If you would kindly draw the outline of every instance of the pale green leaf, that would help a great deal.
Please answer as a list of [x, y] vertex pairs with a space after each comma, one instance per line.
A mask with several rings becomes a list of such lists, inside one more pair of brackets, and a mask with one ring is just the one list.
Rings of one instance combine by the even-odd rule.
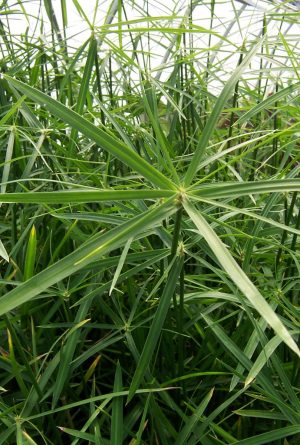
[[0, 257], [2, 257], [5, 261], [9, 262], [9, 256], [0, 238]]

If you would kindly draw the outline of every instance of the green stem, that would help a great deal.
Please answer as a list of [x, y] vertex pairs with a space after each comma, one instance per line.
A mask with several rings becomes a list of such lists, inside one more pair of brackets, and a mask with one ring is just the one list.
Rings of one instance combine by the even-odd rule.
[[172, 244], [171, 248], [170, 259], [172, 260], [173, 258], [176, 254], [178, 246], [178, 243], [181, 231], [181, 224], [183, 208], [181, 204], [176, 214], [175, 224], [174, 229]]

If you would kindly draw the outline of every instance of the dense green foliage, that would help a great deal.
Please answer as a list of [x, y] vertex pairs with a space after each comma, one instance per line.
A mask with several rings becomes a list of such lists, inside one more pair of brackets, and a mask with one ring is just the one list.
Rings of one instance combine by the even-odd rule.
[[[35, 32], [30, 28], [20, 35], [8, 24], [14, 16], [32, 22], [26, 1], [2, 1], [0, 29], [1, 60], [0, 99], [0, 160], [1, 166], [0, 251], [0, 336], [0, 444], [216, 445], [298, 445], [300, 438], [299, 300], [300, 260], [299, 159], [299, 121], [300, 61], [298, 31], [299, 14], [294, 7], [270, 5], [267, 12], [255, 15], [256, 36], [244, 34], [245, 18], [253, 19], [253, 10], [239, 3], [224, 5], [233, 8], [233, 18], [222, 21], [221, 5], [213, 1], [156, 3], [118, 0], [106, 4], [106, 16], [102, 16], [103, 2], [95, 2], [94, 14], [87, 13], [82, 2], [44, 0], [38, 13]], [[77, 9], [90, 33], [86, 41], [76, 46], [68, 34], [70, 4]], [[48, 14], [49, 29], [41, 14]]]

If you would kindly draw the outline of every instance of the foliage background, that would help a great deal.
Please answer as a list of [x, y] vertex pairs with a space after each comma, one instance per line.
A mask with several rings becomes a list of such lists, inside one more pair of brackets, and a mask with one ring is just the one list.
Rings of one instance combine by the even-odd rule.
[[[299, 351], [296, 344], [299, 332], [299, 123], [299, 12], [294, 5], [260, 1], [256, 9], [238, 2], [169, 2], [128, 1], [96, 2], [91, 14], [80, 1], [42, 2], [32, 18], [29, 1], [1, 2], [0, 150], [1, 156], [0, 286], [1, 341], [0, 370], [0, 444], [186, 444], [297, 445], [300, 436]], [[71, 6], [76, 9], [89, 33], [82, 42], [72, 36]], [[18, 31], [13, 18], [32, 26]]]

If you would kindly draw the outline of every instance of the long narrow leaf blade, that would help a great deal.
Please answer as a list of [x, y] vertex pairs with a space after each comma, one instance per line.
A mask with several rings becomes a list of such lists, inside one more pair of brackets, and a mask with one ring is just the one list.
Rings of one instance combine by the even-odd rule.
[[139, 387], [148, 367], [158, 342], [159, 338], [171, 301], [171, 299], [174, 293], [178, 279], [183, 263], [183, 257], [175, 257], [174, 262], [172, 266], [162, 295], [161, 295], [159, 303], [144, 346], [132, 380], [131, 385], [129, 390], [128, 401], [131, 400]]
[[129, 237], [133, 237], [163, 220], [167, 217], [175, 213], [177, 209], [173, 199], [171, 199], [161, 205], [145, 212], [137, 216], [104, 234], [99, 234], [67, 256], [9, 292], [0, 299], [0, 316], [14, 309], [20, 305], [30, 300], [44, 291], [52, 285], [76, 272], [102, 255], [114, 249], [123, 245]]
[[294, 91], [299, 90], [300, 88], [300, 82], [298, 82], [285, 88], [269, 96], [264, 100], [260, 102], [259, 103], [244, 114], [237, 120], [236, 125], [241, 124], [249, 120], [258, 113], [263, 110], [265, 110], [269, 109], [271, 105], [280, 100], [284, 99], [290, 94]]
[[[123, 441], [123, 397], [117, 397], [113, 399], [112, 406], [111, 434], [111, 445], [122, 445]], [[119, 362], [117, 362], [114, 385], [114, 392], [118, 392], [122, 391], [123, 387], [122, 382], [122, 374], [121, 367]]]
[[198, 166], [203, 156], [205, 149], [207, 146], [215, 128], [222, 111], [231, 95], [237, 82], [249, 64], [251, 60], [256, 54], [260, 48], [262, 43], [261, 39], [246, 55], [243, 61], [236, 69], [225, 85], [221, 93], [216, 102], [213, 110], [204, 128], [199, 142], [187, 171], [185, 178], [185, 185], [189, 186], [193, 180], [198, 168]]
[[198, 190], [194, 189], [189, 193], [199, 197], [216, 199], [223, 198], [232, 198], [245, 195], [268, 193], [300, 191], [300, 179], [283, 179], [279, 180], [273, 179], [272, 180], [260, 181], [236, 182], [223, 182], [211, 184], [203, 184]]
[[213, 394], [214, 388], [212, 388], [206, 395], [201, 402], [195, 411], [192, 415], [187, 421], [185, 425], [181, 431], [176, 441], [175, 445], [185, 445], [195, 426], [201, 417], [207, 406]]
[[268, 218], [247, 210], [225, 204], [223, 202], [211, 200], [204, 199], [200, 199], [200, 201], [213, 205], [217, 207], [221, 207], [231, 211], [233, 215], [234, 214], [241, 214], [246, 215], [255, 220], [256, 219], [266, 223], [275, 227], [277, 227], [288, 232], [300, 235], [300, 230], [278, 222], [270, 218]]
[[235, 445], [261, 445], [274, 443], [274, 441], [293, 435], [300, 434], [300, 425], [293, 425], [291, 426], [285, 427], [271, 431], [255, 436], [235, 442]]
[[38, 192], [10, 193], [6, 193], [0, 194], [0, 203], [29, 203], [52, 204], [81, 203], [91, 202], [110, 201], [138, 199], [149, 199], [166, 198], [174, 195], [174, 191], [166, 190], [87, 190], [74, 189], [66, 191]]
[[250, 371], [245, 381], [245, 386], [248, 386], [256, 377], [261, 370], [266, 364], [269, 359], [274, 352], [277, 347], [279, 346], [282, 341], [277, 335], [270, 340], [261, 352], [257, 358]]
[[[83, 111], [89, 87], [90, 78], [91, 76], [97, 50], [97, 42], [95, 38], [92, 38], [90, 42], [83, 75], [78, 96], [78, 99], [75, 110], [77, 113], [81, 115]], [[72, 155], [75, 144], [75, 141], [78, 133], [78, 129], [72, 128], [70, 138], [69, 151]]]
[[1, 257], [8, 262], [9, 262], [9, 256], [1, 240], [0, 241], [0, 257]]
[[58, 101], [38, 90], [4, 74], [5, 79], [12, 85], [32, 100], [41, 105], [47, 107], [48, 111], [68, 124], [75, 129], [94, 141], [102, 148], [116, 157], [146, 178], [158, 187], [176, 190], [176, 186], [166, 177], [136, 153], [119, 140], [106, 133], [106, 132], [72, 110], [68, 108]]
[[190, 202], [186, 201], [184, 203], [185, 209], [197, 228], [199, 232], [204, 238], [222, 266], [232, 280], [242, 292], [261, 316], [265, 319], [275, 332], [296, 354], [300, 356], [300, 352], [295, 342], [286, 328], [258, 290], [250, 280], [234, 259], [224, 244], [200, 213], [194, 207]]
[[113, 278], [109, 293], [110, 296], [114, 289], [119, 277], [122, 270], [122, 268], [126, 259], [131, 244], [133, 240], [133, 238], [129, 238], [125, 245], [123, 250], [117, 267]]

